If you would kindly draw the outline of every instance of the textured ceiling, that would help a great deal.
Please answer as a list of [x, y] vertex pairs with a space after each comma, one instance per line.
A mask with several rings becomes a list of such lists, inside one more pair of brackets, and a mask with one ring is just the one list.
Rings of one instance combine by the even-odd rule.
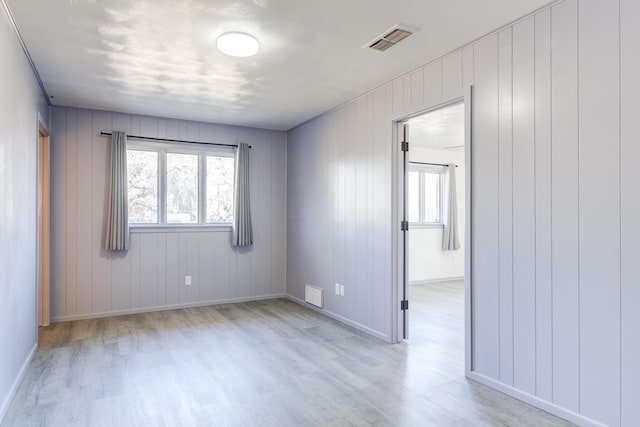
[[454, 105], [448, 106], [408, 120], [409, 128], [409, 141], [412, 145], [425, 148], [438, 149], [450, 149], [458, 151], [463, 150], [465, 137], [464, 130], [465, 110], [464, 103], [459, 103]]
[[[286, 130], [464, 44], [545, 4], [549, 0], [388, 0], [249, 0], [245, 1], [187, 0], [7, 0], [18, 26], [54, 104]], [[216, 37], [226, 31], [242, 31], [256, 36], [262, 45], [259, 54], [249, 58], [232, 58], [219, 53], [215, 46]], [[385, 53], [361, 47], [398, 22], [413, 28], [417, 32]]]

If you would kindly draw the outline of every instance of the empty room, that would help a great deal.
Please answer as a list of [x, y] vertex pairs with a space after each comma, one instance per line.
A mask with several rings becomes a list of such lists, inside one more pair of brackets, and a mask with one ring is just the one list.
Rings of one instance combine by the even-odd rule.
[[635, 266], [640, 258], [640, 200], [634, 182], [640, 182], [640, 145], [633, 125], [640, 113], [640, 2], [633, 0], [352, 1], [236, 0], [0, 0], [0, 426], [625, 426], [640, 426], [640, 276]]

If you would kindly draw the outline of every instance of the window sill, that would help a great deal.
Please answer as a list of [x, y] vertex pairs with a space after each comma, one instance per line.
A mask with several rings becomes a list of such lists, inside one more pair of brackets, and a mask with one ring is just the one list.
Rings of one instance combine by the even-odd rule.
[[442, 229], [444, 228], [444, 224], [442, 223], [410, 223], [409, 225], [409, 229]]
[[178, 224], [171, 224], [163, 225], [153, 224], [145, 225], [138, 224], [129, 226], [130, 233], [186, 233], [195, 232], [199, 233], [204, 232], [232, 232], [232, 224], [186, 224], [182, 225]]

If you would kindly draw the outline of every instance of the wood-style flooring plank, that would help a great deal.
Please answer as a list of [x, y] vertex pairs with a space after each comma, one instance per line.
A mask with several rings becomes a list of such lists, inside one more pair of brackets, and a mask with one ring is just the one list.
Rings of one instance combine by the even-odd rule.
[[212, 306], [54, 324], [40, 330], [40, 347], [1, 426], [345, 426], [349, 425], [404, 426], [564, 426], [570, 423], [464, 378], [463, 282], [411, 286], [411, 339], [403, 344], [389, 345], [284, 299]]

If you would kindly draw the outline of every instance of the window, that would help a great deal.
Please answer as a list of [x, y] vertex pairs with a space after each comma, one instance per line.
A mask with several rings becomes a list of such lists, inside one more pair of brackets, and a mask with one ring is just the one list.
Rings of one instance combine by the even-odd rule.
[[207, 222], [212, 223], [230, 223], [232, 220], [232, 210], [234, 175], [234, 158], [226, 157], [207, 156], [206, 161], [206, 168], [207, 172], [206, 179], [206, 214]]
[[130, 142], [127, 153], [129, 205], [129, 223], [133, 225], [165, 225], [174, 226], [217, 224], [229, 224], [232, 220], [234, 173], [235, 162], [232, 150], [207, 147], [203, 145], [181, 146], [162, 144], [134, 143]]
[[198, 177], [199, 173], [198, 168], [198, 162], [199, 158], [198, 154], [166, 153], [166, 215], [167, 223], [198, 223]]
[[129, 223], [156, 223], [158, 219], [158, 153], [150, 151], [128, 150], [127, 155], [128, 179], [129, 215]]
[[407, 216], [410, 223], [417, 225], [425, 225], [442, 226], [442, 200], [444, 176], [444, 167], [422, 165], [414, 163], [409, 164], [407, 183]]

